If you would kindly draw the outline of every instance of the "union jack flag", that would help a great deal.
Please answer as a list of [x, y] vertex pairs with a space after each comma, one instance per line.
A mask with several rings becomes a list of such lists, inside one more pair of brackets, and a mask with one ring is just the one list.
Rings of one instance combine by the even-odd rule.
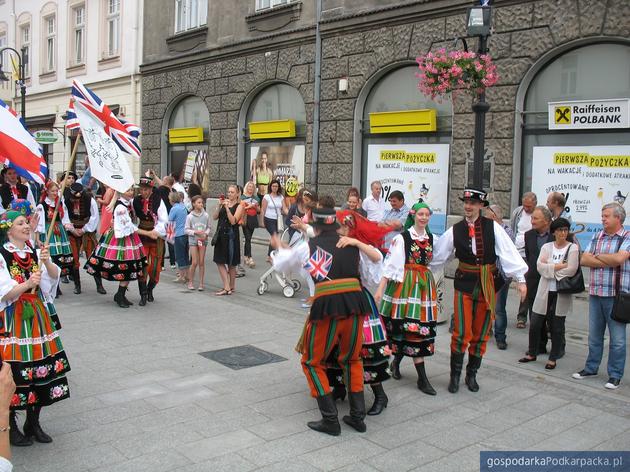
[[138, 126], [120, 118], [116, 117], [106, 104], [91, 90], [76, 80], [73, 80], [73, 84], [71, 92], [71, 98], [67, 116], [66, 129], [73, 129], [79, 127], [79, 121], [74, 109], [74, 101], [78, 102], [98, 120], [102, 123], [105, 131], [119, 147], [122, 151], [140, 158], [141, 152], [141, 148], [139, 142], [139, 138], [141, 130]]
[[173, 244], [175, 240], [175, 236], [176, 230], [174, 221], [169, 221], [166, 226], [166, 234], [165, 238], [169, 243]]
[[333, 256], [329, 253], [318, 246], [315, 252], [310, 257], [304, 266], [304, 267], [316, 281], [322, 281], [327, 278], [327, 276], [331, 268], [333, 260]]

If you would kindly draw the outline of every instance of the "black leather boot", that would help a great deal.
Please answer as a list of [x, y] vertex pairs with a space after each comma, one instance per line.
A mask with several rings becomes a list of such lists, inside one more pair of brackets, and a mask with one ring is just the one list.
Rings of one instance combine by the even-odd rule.
[[364, 396], [364, 391], [359, 392], [350, 392], [349, 394], [350, 414], [343, 417], [344, 422], [359, 432], [365, 432], [367, 428], [364, 419], [366, 415], [366, 410]]
[[375, 397], [372, 407], [368, 410], [367, 415], [373, 416], [378, 415], [387, 407], [388, 403], [388, 398], [383, 388], [382, 383], [372, 384], [371, 387]]
[[70, 282], [68, 275], [66, 274], [61, 276], [61, 282], [65, 284], [69, 284]]
[[43, 431], [41, 427], [39, 422], [39, 418], [41, 410], [41, 407], [29, 407], [27, 410], [27, 417], [23, 428], [25, 436], [33, 437], [37, 442], [44, 443], [50, 443], [53, 441], [51, 437]]
[[402, 377], [399, 370], [401, 359], [402, 361], [403, 355], [401, 354], [396, 354], [392, 362], [391, 363], [390, 367], [392, 378], [398, 380]]
[[80, 294], [81, 292], [81, 288], [80, 273], [79, 269], [74, 269], [73, 272], [73, 280], [75, 288], [74, 289], [74, 294]]
[[60, 288], [60, 285], [58, 285], [57, 288], [55, 299], [56, 297], [56, 299], [63, 295], [63, 294]]
[[94, 275], [94, 277], [97, 289], [97, 293], [102, 294], [107, 294], [107, 293], [103, 286], [102, 279], [99, 275]]
[[342, 384], [334, 386], [331, 393], [335, 401], [338, 400], [344, 401], [346, 397], [347, 391], [345, 385]]
[[153, 290], [156, 286], [157, 284], [152, 280], [150, 280], [147, 285], [147, 301], [150, 302], [154, 302]]
[[471, 392], [476, 392], [479, 390], [479, 386], [476, 380], [476, 375], [479, 368], [481, 364], [482, 359], [481, 357], [473, 356], [469, 354], [469, 360], [466, 369], [466, 373], [465, 382]]
[[129, 289], [127, 285], [125, 288], [125, 290], [123, 293], [123, 299], [125, 303], [129, 306], [131, 306], [134, 304], [126, 297], [126, 293]]
[[147, 302], [147, 283], [144, 281], [138, 280], [138, 283], [140, 295], [141, 299], [140, 298], [139, 306], [145, 306]]
[[334, 436], [340, 435], [341, 430], [338, 418], [338, 413], [333, 396], [330, 393], [316, 398], [319, 409], [322, 415], [322, 420], [307, 423], [308, 427], [313, 430]]
[[114, 300], [118, 305], [121, 308], [129, 308], [129, 304], [127, 303], [125, 298], [124, 295], [127, 288], [123, 286], [119, 286], [117, 293], [114, 296]]
[[428, 395], [436, 395], [436, 391], [432, 386], [429, 381], [426, 374], [424, 362], [414, 364], [418, 375], [417, 385], [419, 390]]
[[461, 373], [463, 367], [463, 363], [464, 353], [451, 352], [450, 366], [451, 370], [450, 375], [450, 379], [448, 387], [448, 391], [451, 393], [456, 393], [459, 389], [459, 384]]
[[15, 410], [10, 412], [9, 423], [10, 429], [9, 434], [10, 444], [14, 446], [19, 447], [31, 446], [33, 443], [32, 439], [22, 434], [19, 429], [17, 425], [16, 418], [16, 414]]

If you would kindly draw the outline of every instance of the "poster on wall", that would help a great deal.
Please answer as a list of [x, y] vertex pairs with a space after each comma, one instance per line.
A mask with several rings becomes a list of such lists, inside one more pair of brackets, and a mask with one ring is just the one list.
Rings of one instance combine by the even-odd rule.
[[630, 192], [630, 146], [546, 146], [533, 148], [533, 162], [532, 191], [536, 193], [539, 201], [546, 201], [547, 195], [552, 192], [559, 192], [565, 195], [567, 201], [565, 210], [571, 216], [573, 224], [571, 230], [576, 233], [582, 249], [586, 249], [594, 233], [601, 231], [601, 209], [603, 205], [612, 202], [618, 202], [628, 210], [627, 203]]
[[410, 207], [421, 198], [432, 208], [433, 212], [430, 220], [429, 229], [436, 234], [442, 234], [446, 228], [446, 217], [448, 194], [449, 144], [425, 144], [421, 145], [399, 144], [388, 144], [386, 145], [368, 145], [367, 179], [366, 187], [375, 180], [381, 181], [383, 188], [383, 196], [386, 200], [392, 191], [397, 190], [402, 191], [405, 197], [405, 203]]
[[[305, 145], [301, 144], [279, 144], [270, 145], [254, 144], [251, 146], [250, 179], [255, 183], [263, 186], [258, 185], [259, 190], [272, 180], [277, 179], [280, 183], [285, 193], [286, 197], [292, 198], [296, 196], [299, 188], [303, 185], [304, 181], [305, 163]], [[264, 161], [270, 172], [265, 173], [263, 167]]]
[[198, 184], [202, 190], [208, 188], [209, 183], [207, 180], [207, 152], [204, 150], [194, 150], [188, 152], [184, 167], [184, 178], [185, 182]]

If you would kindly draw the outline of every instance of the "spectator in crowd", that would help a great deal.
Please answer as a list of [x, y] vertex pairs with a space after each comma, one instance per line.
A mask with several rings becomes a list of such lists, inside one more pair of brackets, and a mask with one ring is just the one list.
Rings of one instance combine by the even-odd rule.
[[361, 206], [362, 200], [361, 202], [360, 196], [356, 188], [352, 187], [348, 192], [347, 196], [346, 201], [342, 208], [354, 211], [364, 217], [367, 217], [367, 213]]
[[[279, 223], [282, 224], [284, 220], [284, 216], [289, 212], [285, 202], [279, 180], [273, 180], [269, 185], [269, 192], [262, 198], [261, 209], [261, 213], [263, 216], [264, 226], [271, 236], [279, 233]], [[271, 245], [269, 245], [267, 262], [271, 262], [270, 256], [272, 249]]]
[[183, 196], [178, 192], [172, 192], [168, 195], [171, 206], [167, 219], [175, 225], [175, 236], [174, 240], [175, 256], [178, 270], [177, 281], [184, 281], [188, 280], [188, 289], [194, 290], [192, 280], [188, 279], [188, 275], [190, 265], [189, 252], [188, 236], [186, 232], [186, 224], [188, 213], [183, 203]]
[[189, 208], [190, 203], [190, 199], [183, 184], [184, 177], [183, 173], [179, 172], [175, 172], [171, 173], [172, 178], [173, 176], [174, 182], [171, 189], [182, 193], [184, 198], [183, 202], [185, 207]]
[[[495, 314], [494, 333], [496, 344], [499, 350], [507, 350], [506, 334], [507, 322], [507, 315], [506, 306], [511, 280], [500, 267], [500, 261], [497, 259], [497, 265], [501, 275], [506, 282], [496, 294], [496, 303]], [[511, 227], [503, 221], [503, 213], [500, 206], [494, 204], [485, 208], [484, 216], [497, 222], [506, 232], [512, 241], [514, 241], [514, 236]]]
[[245, 213], [242, 226], [244, 238], [244, 258], [245, 264], [251, 268], [255, 268], [255, 262], [252, 256], [252, 252], [251, 241], [255, 230], [258, 226], [258, 222], [260, 210], [260, 200], [256, 193], [256, 187], [253, 181], [248, 181], [245, 185], [243, 194], [241, 200]]
[[[551, 220], [551, 214], [546, 206], [537, 206], [532, 213], [531, 218], [532, 229], [525, 233], [525, 247], [526, 255], [525, 260], [528, 266], [528, 271], [525, 276], [527, 287], [528, 309], [531, 318], [531, 308], [535, 299], [540, 279], [540, 275], [537, 269], [537, 263], [541, 248], [545, 244], [554, 240], [554, 237], [550, 230]], [[548, 339], [546, 326], [541, 327], [539, 339], [540, 341], [538, 352], [543, 354], [547, 352], [546, 345]], [[559, 358], [565, 353], [562, 352]]]
[[13, 398], [16, 387], [13, 377], [10, 365], [6, 362], [2, 362], [2, 366], [0, 370], [0, 472], [12, 472], [11, 453], [9, 438], [10, 431], [9, 429], [10, 405]]
[[[312, 209], [316, 207], [317, 203], [317, 197], [307, 189], [303, 188], [299, 190], [296, 198], [296, 202], [291, 205], [288, 210], [285, 227], [292, 224], [293, 217], [296, 216], [308, 224], [311, 220], [311, 215]], [[290, 226], [289, 231], [290, 240], [299, 231], [291, 227]]]
[[371, 195], [367, 196], [363, 202], [361, 207], [366, 211], [368, 220], [379, 222], [383, 221], [384, 214], [389, 208], [389, 204], [382, 196], [382, 185], [380, 181], [375, 181], [371, 183]]
[[590, 245], [581, 257], [581, 265], [590, 268], [589, 303], [589, 350], [584, 368], [579, 372], [573, 374], [573, 378], [580, 379], [596, 375], [602, 359], [606, 326], [609, 332], [608, 381], [604, 386], [608, 389], [617, 389], [623, 376], [626, 356], [626, 325], [611, 318], [615, 296], [617, 296], [616, 281], [618, 277], [620, 291], [624, 293], [630, 292], [630, 231], [625, 230], [623, 226], [626, 216], [625, 208], [617, 203], [609, 203], [602, 207], [602, 220], [603, 230], [594, 235]]
[[562, 193], [558, 192], [551, 192], [547, 198], [547, 206], [551, 213], [554, 221], [559, 218], [563, 218], [569, 221], [571, 225], [572, 221], [571, 217], [566, 210], [566, 198]]
[[116, 193], [114, 189], [103, 184], [106, 189], [102, 197], [97, 197], [96, 200], [100, 207], [101, 214], [100, 219], [99, 235], [104, 235], [111, 226], [113, 219], [112, 209], [111, 208], [112, 204], [112, 200]]
[[409, 207], [405, 204], [404, 195], [401, 191], [395, 190], [390, 195], [388, 200], [390, 205], [390, 209], [385, 211], [381, 225], [388, 227], [392, 230], [384, 236], [384, 248], [388, 251], [394, 237], [402, 232], [409, 213]]
[[239, 193], [238, 189], [236, 185], [229, 185], [227, 198], [220, 198], [219, 203], [213, 213], [213, 218], [217, 223], [216, 229], [217, 235], [214, 251], [213, 261], [217, 264], [218, 269], [223, 285], [223, 289], [214, 294], [218, 296], [231, 295], [235, 289], [236, 269], [240, 262], [240, 247], [238, 234], [239, 222], [242, 216], [243, 208], [240, 204]]
[[545, 369], [550, 370], [555, 369], [557, 360], [564, 349], [565, 327], [565, 319], [572, 309], [572, 294], [557, 292], [557, 281], [567, 277], [572, 277], [579, 269], [579, 249], [577, 245], [568, 241], [570, 225], [569, 221], [563, 218], [558, 218], [551, 223], [550, 230], [554, 237], [554, 241], [545, 243], [542, 247], [537, 262], [537, 270], [540, 275], [540, 280], [532, 307], [531, 320], [529, 334], [529, 347], [526, 356], [518, 361], [524, 363], [531, 362], [536, 360], [540, 343], [540, 333], [548, 325], [551, 332], [551, 350]]
[[199, 269], [199, 280], [198, 291], [203, 291], [204, 287], [205, 263], [205, 256], [208, 242], [208, 238], [211, 229], [209, 216], [204, 208], [204, 203], [203, 199], [199, 194], [191, 198], [193, 208], [186, 218], [186, 233], [188, 236], [188, 242], [190, 253], [191, 263], [188, 276], [189, 284], [189, 288], [193, 286], [195, 273], [197, 266]]
[[187, 205], [186, 208], [189, 213], [192, 209], [192, 197], [197, 196], [197, 195], [202, 196], [202, 192], [203, 193], [201, 188], [198, 184], [194, 183], [190, 183], [187, 190], [187, 194], [190, 206]]
[[[170, 212], [172, 206], [169, 199], [169, 195], [172, 191], [172, 187], [174, 183], [174, 179], [171, 175], [166, 175], [161, 181], [161, 182], [157, 188], [157, 192], [158, 192], [166, 208], [167, 212], [171, 213]], [[176, 266], [175, 249], [173, 243], [167, 243], [169, 261], [171, 269], [174, 269]]]
[[[522, 197], [522, 205], [516, 208], [512, 213], [510, 220], [510, 226], [514, 235], [514, 242], [520, 255], [525, 259], [525, 241], [524, 234], [532, 228], [531, 219], [532, 214], [537, 204], [537, 197], [535, 193], [531, 192], [526, 192]], [[528, 296], [525, 301], [520, 303], [517, 315], [517, 328], [525, 329], [527, 322], [528, 314], [530, 307], [528, 305], [530, 297]]]

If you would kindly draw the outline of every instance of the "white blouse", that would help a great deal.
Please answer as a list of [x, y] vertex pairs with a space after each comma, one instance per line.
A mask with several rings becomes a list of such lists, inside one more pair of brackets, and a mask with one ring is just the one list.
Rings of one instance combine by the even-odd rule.
[[[385, 259], [383, 271], [383, 277], [398, 282], [402, 282], [404, 275], [404, 266], [406, 262], [406, 257], [404, 240], [402, 234], [395, 236], [390, 246], [389, 251]], [[429, 237], [425, 230], [422, 234], [419, 234], [413, 226], [408, 229], [412, 239], [422, 241], [429, 238]], [[434, 248], [439, 236], [434, 235], [433, 234], [433, 242]]]
[[[15, 302], [18, 298], [10, 299], [4, 299], [6, 294], [19, 284], [11, 277], [6, 262], [2, 256], [0, 256], [0, 310], [3, 310]], [[57, 278], [51, 278], [44, 264], [40, 264], [40, 268], [42, 272], [40, 287], [45, 302], [53, 302], [56, 294], [61, 270], [57, 270]], [[21, 257], [26, 257], [27, 253], [33, 254], [32, 249], [27, 245], [22, 250], [10, 242], [6, 242], [3, 247], [11, 253], [16, 253]], [[40, 251], [36, 250], [39, 258]]]
[[133, 224], [128, 207], [131, 205], [131, 201], [121, 197], [114, 210], [113, 220], [114, 236], [119, 239], [134, 233], [138, 230], [137, 226]]
[[82, 228], [84, 232], [88, 233], [95, 232], [98, 226], [100, 218], [98, 205], [94, 198], [91, 198], [90, 207], [90, 211], [91, 215], [89, 220]]
[[[36, 211], [39, 217], [39, 219], [36, 231], [39, 233], [46, 233], [45, 221], [45, 217], [43, 205], [41, 203], [36, 206]], [[63, 215], [61, 218], [61, 222], [64, 227], [71, 226], [71, 223], [69, 219], [68, 212], [67, 208], [63, 199], [62, 199], [61, 203], [63, 211]], [[50, 207], [54, 207], [55, 202], [51, 200], [47, 197], [44, 202]]]

